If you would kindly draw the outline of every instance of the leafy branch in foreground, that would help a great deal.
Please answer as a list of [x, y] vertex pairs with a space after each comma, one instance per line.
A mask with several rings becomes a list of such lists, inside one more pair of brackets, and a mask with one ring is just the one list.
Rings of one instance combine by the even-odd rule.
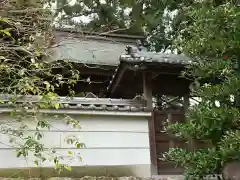
[[[42, 0], [25, 1], [17, 0], [9, 0], [0, 2], [0, 90], [0, 94], [4, 95], [0, 102], [11, 108], [12, 112], [10, 113], [11, 119], [5, 122], [2, 122], [0, 126], [2, 135], [9, 135], [10, 137], [8, 146], [17, 148], [17, 157], [22, 156], [26, 158], [34, 156], [36, 165], [40, 165], [46, 161], [50, 161], [54, 162], [56, 169], [61, 171], [64, 167], [69, 170], [71, 168], [66, 164], [61, 164], [63, 157], [54, 150], [45, 146], [43, 140], [44, 135], [42, 131], [44, 129], [49, 130], [51, 128], [51, 120], [47, 120], [47, 116], [41, 112], [41, 109], [52, 108], [58, 109], [60, 106], [59, 102], [54, 101], [57, 96], [57, 92], [63, 85], [67, 85], [71, 96], [75, 93], [71, 90], [79, 78], [79, 72], [66, 62], [53, 62], [49, 61], [51, 54], [48, 49], [51, 45], [52, 36], [49, 18], [51, 14], [49, 10], [42, 7], [46, 3]], [[76, 139], [72, 138], [70, 142], [78, 148], [82, 148], [82, 144]], [[67, 117], [67, 123], [77, 127], [79, 122]], [[25, 98], [32, 96], [37, 97], [34, 101]], [[34, 123], [35, 128], [29, 127], [29, 122]], [[35, 130], [33, 134], [29, 133], [28, 129]], [[58, 71], [64, 68], [64, 74]]]
[[240, 10], [238, 1], [207, 1], [196, 1], [183, 9], [185, 14], [192, 22], [183, 22], [184, 29], [179, 32], [177, 44], [181, 51], [190, 56], [195, 60], [195, 64], [190, 65], [187, 69], [185, 73], [188, 77], [192, 77], [194, 82], [199, 85], [192, 89], [192, 96], [201, 98], [201, 102], [193, 107], [190, 107], [184, 124], [176, 124], [170, 125], [166, 128], [181, 138], [188, 139], [192, 138], [196, 142], [202, 142], [212, 144], [208, 148], [196, 149], [192, 152], [187, 150], [179, 149], [171, 149], [166, 155], [167, 158], [185, 169], [186, 179], [202, 179], [210, 175], [220, 173], [225, 164], [231, 161], [240, 159], [240, 141], [239, 137], [240, 123], [239, 99], [240, 91], [240, 37], [239, 33], [240, 31]]

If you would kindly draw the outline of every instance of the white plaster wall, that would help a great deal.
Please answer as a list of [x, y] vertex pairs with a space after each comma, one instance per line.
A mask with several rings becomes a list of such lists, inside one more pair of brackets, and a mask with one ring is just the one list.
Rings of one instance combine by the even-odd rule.
[[[81, 129], [74, 129], [64, 123], [64, 116], [58, 116], [57, 118], [49, 115], [47, 117], [51, 124], [50, 130], [42, 130], [44, 133], [43, 141], [46, 147], [51, 148], [55, 148], [57, 153], [64, 157], [63, 163], [66, 163], [72, 166], [106, 166], [129, 165], [150, 165], [150, 155], [148, 135], [148, 124], [147, 117], [116, 116], [108, 116], [90, 115], [92, 116], [76, 115], [71, 117], [80, 121]], [[28, 159], [20, 158], [16, 158], [16, 150], [9, 141], [9, 137], [1, 133], [0, 138], [0, 168], [11, 168], [36, 167], [33, 162], [34, 159], [30, 155]], [[65, 138], [70, 135], [74, 135], [78, 137], [82, 143], [85, 143], [86, 148], [82, 149], [78, 149], [73, 146], [66, 143]], [[1, 128], [7, 124], [12, 127], [18, 127], [20, 124], [12, 120], [10, 116], [1, 114], [0, 117]], [[25, 135], [34, 133], [35, 123], [33, 119], [29, 119], [22, 122], [28, 125], [28, 129], [25, 133]], [[48, 167], [52, 166], [52, 163], [46, 162], [43, 166]], [[73, 153], [72, 157], [68, 157], [68, 151]], [[79, 154], [82, 158], [82, 161], [78, 158], [74, 156]]]

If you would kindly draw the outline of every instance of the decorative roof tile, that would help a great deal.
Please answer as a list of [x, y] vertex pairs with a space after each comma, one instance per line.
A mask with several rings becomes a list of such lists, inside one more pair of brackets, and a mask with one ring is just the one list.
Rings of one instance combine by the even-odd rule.
[[[58, 103], [60, 104], [59, 109], [70, 109], [84, 110], [105, 111], [118, 111], [137, 112], [141, 112], [146, 110], [146, 101], [144, 100], [136, 100], [118, 99], [98, 98], [84, 98], [76, 97], [72, 98], [62, 97], [56, 97], [58, 98], [54, 99], [53, 103]], [[31, 103], [44, 102], [42, 99], [36, 96], [28, 96], [20, 97], [19, 95], [19, 97], [16, 101], [17, 104], [24, 104]], [[12, 107], [14, 106], [9, 104], [10, 98], [7, 98], [7, 96], [0, 96], [0, 100], [6, 102], [0, 105], [0, 109], [9, 108], [14, 108]]]

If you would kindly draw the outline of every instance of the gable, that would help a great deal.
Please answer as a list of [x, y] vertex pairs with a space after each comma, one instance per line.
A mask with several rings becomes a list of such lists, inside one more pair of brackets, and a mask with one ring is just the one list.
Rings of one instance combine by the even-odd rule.
[[75, 33], [60, 31], [54, 31], [56, 43], [52, 49], [53, 57], [54, 60], [68, 60], [74, 62], [86, 64], [108, 65], [113, 66], [117, 66], [119, 63], [119, 57], [125, 53], [126, 46], [131, 45], [135, 45], [137, 38], [141, 39], [143, 37], [125, 37], [114, 35], [116, 36], [106, 36], [93, 34], [87, 35], [80, 33]]

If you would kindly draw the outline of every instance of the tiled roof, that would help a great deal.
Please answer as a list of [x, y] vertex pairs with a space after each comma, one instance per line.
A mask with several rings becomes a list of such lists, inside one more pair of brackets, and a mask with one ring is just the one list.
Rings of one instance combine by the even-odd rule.
[[127, 52], [127, 54], [125, 55], [121, 55], [119, 61], [120, 61], [120, 65], [116, 68], [114, 75], [112, 76], [112, 80], [111, 80], [107, 89], [109, 91], [111, 87], [115, 82], [116, 78], [122, 69], [124, 64], [134, 65], [135, 66], [130, 66], [127, 68], [133, 67], [144, 64], [155, 64], [153, 63], [160, 64], [179, 65], [186, 66], [184, 65], [188, 65], [192, 63], [191, 59], [183, 55], [174, 54], [160, 53], [144, 51], [140, 51], [135, 47], [127, 46], [126, 50]]
[[140, 63], [144, 62], [149, 63], [161, 63], [178, 64], [189, 64], [192, 62], [191, 59], [183, 55], [171, 54], [163, 53], [159, 53], [151, 52], [139, 51], [141, 52], [136, 52], [131, 54], [123, 55], [120, 56], [120, 62], [123, 61], [123, 62], [132, 63]]
[[[97, 98], [82, 98], [78, 97], [70, 98], [62, 97], [58, 97], [52, 102], [57, 103], [59, 103], [59, 110], [63, 109], [68, 110], [66, 109], [75, 110], [85, 110], [106, 111], [121, 111], [126, 112], [124, 111], [131, 112], [138, 112], [145, 111], [146, 109], [146, 102], [143, 100], [135, 100], [117, 99]], [[28, 102], [35, 103], [41, 101], [38, 97], [34, 96], [24, 96], [26, 97], [21, 97], [17, 100], [17, 104], [30, 103]], [[1, 96], [1, 100], [2, 100], [6, 103], [4, 103], [0, 105], [0, 109], [7, 108], [12, 108], [12, 106], [8, 104], [9, 100], [8, 98]]]

